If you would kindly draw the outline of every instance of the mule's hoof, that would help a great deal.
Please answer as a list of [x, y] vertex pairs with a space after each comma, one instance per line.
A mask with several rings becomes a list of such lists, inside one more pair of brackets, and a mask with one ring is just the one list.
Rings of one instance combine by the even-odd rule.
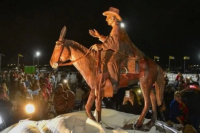
[[142, 125], [134, 124], [134, 129], [139, 130], [144, 126]]

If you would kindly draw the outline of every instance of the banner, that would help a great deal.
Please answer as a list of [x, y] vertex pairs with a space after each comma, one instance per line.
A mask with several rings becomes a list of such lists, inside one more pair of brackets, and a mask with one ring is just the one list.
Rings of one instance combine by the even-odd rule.
[[173, 56], [169, 56], [169, 59], [175, 59], [175, 57]]
[[184, 56], [183, 59], [185, 60], [189, 60], [191, 58], [188, 56]]
[[154, 56], [154, 60], [155, 59], [159, 60], [161, 58], [157, 56]]
[[25, 66], [24, 69], [25, 74], [32, 74], [36, 73], [36, 67], [34, 66]]
[[23, 57], [23, 55], [22, 54], [18, 54], [18, 57]]

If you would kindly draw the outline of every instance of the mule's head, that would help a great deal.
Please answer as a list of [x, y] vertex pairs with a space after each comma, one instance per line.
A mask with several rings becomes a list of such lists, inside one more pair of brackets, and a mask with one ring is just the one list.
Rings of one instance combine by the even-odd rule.
[[55, 45], [53, 53], [50, 60], [50, 64], [52, 68], [57, 68], [59, 65], [59, 63], [62, 63], [69, 59], [70, 52], [68, 48], [64, 45], [65, 41], [64, 37], [65, 39], [66, 29], [65, 25], [61, 31], [60, 36], [58, 41], [56, 41], [56, 45]]

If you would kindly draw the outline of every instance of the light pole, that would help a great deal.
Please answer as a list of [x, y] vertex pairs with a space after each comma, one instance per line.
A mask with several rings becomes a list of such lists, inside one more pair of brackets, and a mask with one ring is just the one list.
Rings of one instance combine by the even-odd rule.
[[185, 68], [186, 70], [185, 66], [186, 60], [189, 60], [191, 58], [189, 56], [185, 56], [183, 57], [184, 61], [184, 74], [185, 72]]
[[171, 59], [175, 59], [175, 57], [173, 56], [169, 56], [169, 73], [170, 71], [170, 61]]
[[33, 57], [33, 65], [34, 67], [34, 62], [35, 54]]

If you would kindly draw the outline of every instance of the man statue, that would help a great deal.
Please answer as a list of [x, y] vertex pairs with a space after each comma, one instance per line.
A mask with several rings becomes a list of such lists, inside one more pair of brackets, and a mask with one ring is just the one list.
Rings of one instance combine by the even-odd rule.
[[[110, 7], [108, 11], [103, 12], [103, 15], [106, 16], [106, 20], [108, 24], [108, 25], [112, 27], [112, 29], [109, 36], [106, 36], [100, 35], [98, 31], [94, 29], [95, 30], [89, 30], [90, 35], [99, 39], [102, 43], [103, 44], [94, 44], [92, 47], [92, 49], [96, 51], [100, 50], [107, 51], [112, 51], [112, 53], [111, 57], [109, 57], [108, 61], [109, 62], [104, 62], [104, 64], [107, 64], [107, 67], [111, 80], [114, 90], [117, 89], [118, 89], [119, 72], [120, 64], [124, 59], [124, 57], [134, 57], [139, 58], [141, 57], [141, 53], [135, 45], [133, 45], [126, 32], [124, 29], [120, 27], [120, 23], [122, 20], [122, 19], [119, 14], [119, 9], [112, 7]], [[132, 51], [136, 51], [135, 53]], [[108, 57], [104, 57], [107, 58], [108, 58]]]

